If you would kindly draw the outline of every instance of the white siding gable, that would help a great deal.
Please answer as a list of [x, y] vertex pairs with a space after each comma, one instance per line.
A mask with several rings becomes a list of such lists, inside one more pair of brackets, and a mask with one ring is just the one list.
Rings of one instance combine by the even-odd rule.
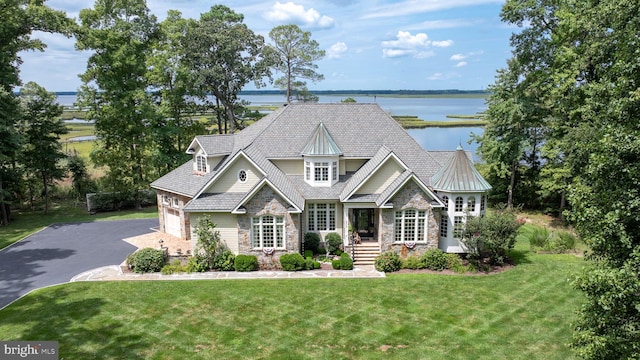
[[403, 167], [393, 159], [389, 158], [379, 167], [375, 173], [371, 175], [359, 189], [354, 193], [359, 194], [380, 194], [404, 171]]
[[[244, 157], [240, 157], [231, 164], [230, 164], [211, 186], [204, 192], [209, 193], [224, 193], [228, 192], [235, 193], [240, 193], [249, 191], [258, 183], [262, 176], [258, 169]], [[245, 170], [246, 178], [244, 182], [240, 181], [239, 176], [241, 170]]]

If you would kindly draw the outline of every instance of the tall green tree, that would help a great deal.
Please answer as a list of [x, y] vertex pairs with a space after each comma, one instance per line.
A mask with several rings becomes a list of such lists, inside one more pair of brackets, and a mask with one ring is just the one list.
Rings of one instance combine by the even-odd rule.
[[0, 6], [0, 149], [0, 225], [5, 225], [9, 223], [8, 209], [12, 198], [11, 194], [18, 188], [15, 166], [17, 151], [20, 147], [20, 138], [15, 126], [21, 117], [19, 110], [19, 103], [14, 93], [15, 87], [20, 86], [19, 67], [22, 62], [19, 53], [26, 50], [43, 50], [46, 46], [41, 40], [31, 38], [33, 31], [39, 31], [69, 35], [73, 27], [73, 23], [63, 12], [54, 10], [44, 5], [45, 1], [13, 0], [3, 0]]
[[159, 106], [159, 116], [155, 118], [156, 122], [153, 126], [153, 140], [152, 161], [157, 172], [161, 175], [173, 169], [188, 159], [185, 148], [194, 136], [205, 133], [205, 125], [193, 116], [196, 106], [194, 99], [198, 93], [185, 60], [188, 56], [184, 42], [190, 26], [194, 26], [194, 21], [182, 18], [181, 13], [175, 10], [170, 10], [166, 19], [160, 23], [160, 36], [158, 41], [154, 43], [153, 53], [148, 57], [149, 71], [148, 75], [151, 86], [155, 89], [153, 93], [154, 102]]
[[55, 180], [63, 179], [65, 172], [65, 168], [60, 161], [66, 157], [59, 141], [61, 135], [66, 134], [68, 130], [60, 117], [63, 111], [62, 105], [57, 104], [55, 93], [49, 92], [44, 88], [33, 82], [28, 82], [21, 90], [20, 97], [23, 115], [23, 119], [21, 128], [24, 140], [24, 144], [21, 153], [27, 176], [39, 179], [42, 185], [45, 203], [44, 213], [47, 214], [49, 209], [49, 190]]
[[528, 65], [524, 80], [539, 83], [537, 97], [550, 110], [546, 121], [551, 157], [559, 160], [554, 166], [561, 170], [562, 178], [568, 178], [567, 197], [571, 209], [569, 218], [591, 250], [587, 269], [575, 279], [575, 284], [587, 296], [577, 324], [573, 345], [582, 357], [589, 359], [640, 359], [640, 245], [640, 183], [638, 179], [640, 166], [640, 62], [637, 54], [640, 5], [637, 1], [539, 1], [508, 0], [503, 9], [503, 20], [518, 25], [526, 25], [523, 31], [513, 37], [514, 56]]
[[93, 9], [83, 9], [79, 14], [81, 25], [76, 35], [76, 46], [77, 50], [94, 51], [88, 60], [86, 71], [80, 76], [84, 84], [79, 93], [79, 104], [88, 108], [87, 116], [95, 120], [95, 133], [100, 139], [96, 148], [91, 155], [94, 164], [107, 167], [106, 182], [109, 190], [132, 198], [140, 206], [141, 191], [147, 189], [152, 176], [152, 167], [148, 159], [151, 147], [150, 130], [157, 114], [149, 92], [149, 84], [147, 76], [147, 57], [151, 52], [158, 35], [158, 26], [155, 16], [151, 15], [145, 0], [97, 0]]
[[208, 12], [201, 14], [200, 19], [190, 28], [185, 40], [185, 49], [189, 56], [185, 59], [194, 81], [193, 84], [200, 87], [200, 95], [207, 101], [206, 95], [214, 95], [217, 105], [221, 106], [224, 112], [225, 125], [224, 130], [219, 123], [219, 132], [234, 132], [239, 125], [233, 109], [238, 106], [238, 94], [246, 84], [252, 81], [259, 87], [264, 85], [263, 79], [270, 76], [270, 69], [273, 57], [269, 55], [264, 43], [264, 38], [256, 34], [243, 23], [244, 16], [223, 5], [215, 5]]
[[284, 76], [276, 80], [275, 85], [282, 89], [286, 90], [287, 103], [290, 103], [293, 91], [306, 89], [306, 82], [297, 79], [305, 79], [310, 80], [315, 83], [324, 79], [323, 75], [316, 72], [318, 66], [314, 62], [322, 59], [325, 55], [325, 51], [319, 48], [319, 43], [311, 38], [311, 33], [300, 29], [297, 25], [291, 24], [274, 27], [270, 32], [269, 36], [274, 43], [273, 48], [277, 61], [274, 68]]

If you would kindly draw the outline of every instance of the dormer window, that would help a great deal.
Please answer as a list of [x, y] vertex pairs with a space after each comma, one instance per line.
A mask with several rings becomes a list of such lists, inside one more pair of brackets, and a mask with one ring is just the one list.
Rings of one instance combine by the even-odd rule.
[[305, 159], [305, 181], [312, 186], [330, 186], [337, 182], [339, 176], [338, 171], [338, 161], [337, 157], [333, 158], [318, 158], [314, 157]]
[[196, 158], [196, 170], [199, 172], [206, 173], [207, 171], [207, 160], [205, 156], [203, 155], [197, 155]]

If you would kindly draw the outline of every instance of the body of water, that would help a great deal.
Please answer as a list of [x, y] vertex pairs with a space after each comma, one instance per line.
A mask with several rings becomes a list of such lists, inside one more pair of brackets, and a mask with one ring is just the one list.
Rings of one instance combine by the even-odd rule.
[[[366, 96], [355, 96], [354, 99], [359, 103], [376, 103], [384, 110], [393, 115], [405, 115], [416, 116], [423, 120], [452, 121], [455, 119], [448, 119], [446, 115], [471, 115], [485, 111], [487, 107], [484, 98], [425, 98]], [[455, 150], [459, 144], [466, 150], [470, 150], [474, 155], [475, 160], [478, 160], [476, 155], [477, 144], [473, 143], [469, 144], [471, 133], [481, 134], [484, 129], [480, 127], [453, 127], [449, 128], [437, 128], [409, 129], [408, 133], [424, 148], [428, 150]], [[244, 95], [239, 98], [249, 101], [253, 105], [274, 105], [279, 106], [284, 104], [286, 98], [282, 95]], [[337, 103], [348, 97], [341, 95], [322, 95], [318, 97], [320, 103]], [[70, 106], [75, 105], [76, 95], [58, 95], [58, 101], [61, 105]]]

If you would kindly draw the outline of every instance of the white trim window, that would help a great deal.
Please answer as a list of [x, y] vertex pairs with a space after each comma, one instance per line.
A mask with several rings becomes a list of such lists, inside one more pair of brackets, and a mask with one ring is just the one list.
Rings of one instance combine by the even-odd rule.
[[440, 226], [439, 233], [440, 237], [446, 238], [448, 235], [448, 229], [449, 219], [447, 215], [448, 214], [442, 214], [440, 221]]
[[475, 212], [476, 203], [476, 199], [474, 196], [470, 196], [468, 199], [467, 204], [467, 210], [473, 212]]
[[257, 249], [267, 248], [284, 249], [285, 247], [285, 238], [284, 217], [278, 216], [265, 215], [252, 218], [252, 230], [251, 234], [252, 242], [252, 248]]
[[461, 196], [457, 196], [455, 200], [455, 206], [454, 211], [457, 212], [463, 212], [463, 207], [464, 201], [462, 197]]
[[337, 181], [338, 179], [338, 165], [337, 161], [333, 161], [332, 164], [332, 179], [333, 181]]
[[443, 196], [442, 199], [444, 206], [443, 210], [448, 212], [449, 200], [448, 196]]
[[458, 239], [462, 237], [464, 230], [464, 217], [462, 216], [455, 216], [454, 219], [454, 224], [453, 233], [454, 238], [458, 238]]
[[483, 194], [483, 196], [481, 196], [480, 207], [480, 211], [484, 211], [485, 210], [485, 206], [486, 198]]
[[314, 180], [316, 183], [327, 182], [329, 181], [329, 163], [327, 162], [318, 162], [314, 164]]
[[401, 211], [396, 211], [395, 215], [394, 238], [395, 242], [427, 242], [427, 211], [423, 210], [406, 209]]
[[241, 183], [245, 183], [247, 180], [247, 171], [243, 169], [240, 169], [238, 173], [238, 179]]
[[317, 203], [307, 204], [307, 225], [308, 231], [316, 232], [317, 231], [336, 231], [336, 204]]
[[202, 155], [197, 155], [196, 158], [196, 170], [199, 172], [207, 173], [207, 163], [206, 156]]

